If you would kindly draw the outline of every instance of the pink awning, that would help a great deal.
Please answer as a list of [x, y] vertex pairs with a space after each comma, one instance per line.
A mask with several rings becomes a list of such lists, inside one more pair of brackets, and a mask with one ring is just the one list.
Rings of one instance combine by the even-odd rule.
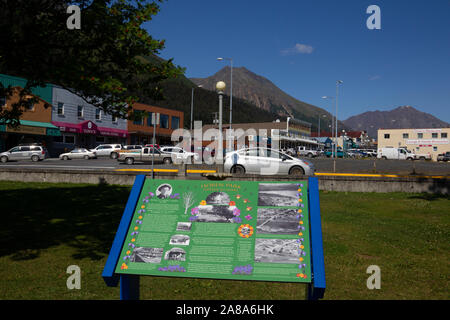
[[103, 127], [99, 127], [92, 121], [88, 120], [81, 123], [77, 124], [62, 122], [52, 121], [52, 124], [59, 127], [60, 131], [65, 132], [79, 133], [88, 134], [117, 137], [126, 138], [128, 135], [128, 131], [120, 129]]
[[128, 136], [128, 131], [126, 130], [124, 130], [113, 128], [97, 127], [98, 130], [100, 135], [105, 136], [111, 136], [125, 138]]

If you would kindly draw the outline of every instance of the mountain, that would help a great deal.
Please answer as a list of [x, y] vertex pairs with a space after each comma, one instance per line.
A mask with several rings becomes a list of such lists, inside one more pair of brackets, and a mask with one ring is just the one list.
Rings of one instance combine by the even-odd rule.
[[[289, 116], [297, 119], [306, 121], [312, 123], [312, 131], [317, 130], [318, 120], [320, 115], [326, 114], [327, 118], [321, 117], [321, 128], [326, 129], [331, 123], [331, 114], [323, 109], [296, 99], [281, 90], [269, 80], [252, 72], [244, 67], [233, 67], [233, 110], [235, 97], [243, 99], [255, 105], [261, 109], [285, 117]], [[227, 83], [226, 94], [230, 95], [230, 84], [231, 68], [226, 66], [210, 77], [204, 78], [190, 78], [195, 84], [200, 85], [204, 88], [210, 90], [215, 90], [215, 84], [219, 81], [224, 81]]]
[[425, 128], [441, 128], [450, 127], [449, 123], [440, 120], [430, 114], [418, 110], [410, 106], [402, 106], [390, 111], [369, 111], [349, 118], [342, 122], [347, 126], [353, 130], [366, 130], [370, 137], [377, 138], [377, 130], [381, 128], [385, 129], [389, 129], [393, 128], [402, 129], [410, 128], [414, 129]]
[[[219, 99], [217, 93], [198, 87], [188, 79], [183, 76], [174, 79], [166, 80], [161, 83], [161, 87], [163, 91], [164, 100], [154, 100], [147, 97], [141, 96], [139, 102], [147, 104], [184, 112], [184, 128], [190, 128], [192, 88], [195, 88], [194, 93], [194, 105], [193, 120], [197, 121], [201, 120], [203, 124], [212, 124], [216, 112], [218, 118], [219, 104]], [[262, 110], [247, 101], [233, 97], [233, 123], [270, 122], [278, 118], [283, 121], [285, 119], [269, 111]], [[223, 96], [223, 124], [229, 123], [229, 96]]]

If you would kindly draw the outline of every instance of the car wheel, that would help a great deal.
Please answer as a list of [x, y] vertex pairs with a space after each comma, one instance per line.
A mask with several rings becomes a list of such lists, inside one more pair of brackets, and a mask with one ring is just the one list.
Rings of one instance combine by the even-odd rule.
[[134, 159], [132, 158], [126, 158], [125, 160], [126, 164], [131, 165], [134, 163]]
[[387, 157], [385, 156], [382, 157], [383, 160], [387, 160]]
[[68, 156], [63, 156], [62, 160], [63, 159], [64, 160], [68, 160], [69, 159]]
[[167, 165], [173, 164], [172, 163], [172, 159], [170, 158], [164, 158], [163, 163]]
[[84, 158], [85, 160], [89, 160], [90, 159], [88, 155], [85, 155]]
[[243, 166], [239, 165], [236, 165], [231, 168], [230, 173], [231, 173], [239, 175], [244, 175], [245, 173], [245, 168]]
[[425, 157], [421, 157], [418, 159], [422, 160], [426, 160]]
[[0, 160], [2, 163], [6, 163], [8, 161], [8, 157], [6, 156], [2, 156], [0, 159]]
[[291, 168], [289, 172], [289, 175], [299, 176], [300, 175], [304, 175], [305, 173], [304, 169], [300, 167], [296, 166], [296, 167]]
[[32, 161], [34, 162], [38, 162], [39, 160], [39, 156], [35, 155], [34, 154], [31, 158]]
[[117, 159], [118, 157], [118, 156], [117, 152], [113, 152], [110, 154], [110, 158], [113, 159]]
[[308, 153], [308, 157], [311, 158], [313, 158], [313, 154], [312, 153]]

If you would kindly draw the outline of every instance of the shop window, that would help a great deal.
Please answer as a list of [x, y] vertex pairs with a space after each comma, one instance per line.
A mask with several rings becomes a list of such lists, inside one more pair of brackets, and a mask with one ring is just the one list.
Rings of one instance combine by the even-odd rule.
[[180, 128], [180, 118], [178, 117], [172, 116], [171, 128], [175, 130], [176, 129]]
[[433, 151], [436, 152], [437, 150], [437, 146], [433, 146]]
[[403, 133], [403, 139], [408, 139], [409, 138], [409, 134], [407, 133]]
[[384, 134], [384, 138], [386, 139], [390, 139], [390, 134]]
[[96, 142], [99, 143], [105, 143], [105, 137], [101, 136], [96, 136]]
[[95, 116], [95, 120], [101, 120], [101, 111], [100, 109], [96, 109]]
[[57, 114], [60, 115], [64, 115], [64, 104], [62, 103], [58, 103], [57, 110]]
[[163, 128], [168, 129], [169, 127], [169, 116], [164, 114], [161, 114], [160, 117], [160, 127]]
[[139, 111], [138, 110], [134, 111], [134, 117], [133, 124], [138, 125], [143, 125], [143, 111]]
[[147, 119], [147, 126], [151, 127], [152, 126], [153, 126], [152, 120], [153, 114], [154, 113], [149, 113]]
[[447, 138], [447, 136], [448, 138], [447, 133], [441, 133], [441, 138]]
[[417, 138], [419, 139], [423, 139], [423, 133], [418, 133]]
[[33, 111], [34, 109], [34, 105], [35, 107], [34, 103], [30, 102], [32, 101], [27, 101], [25, 104], [26, 111]]
[[438, 133], [432, 133], [432, 138], [438, 138]]
[[59, 143], [63, 143], [63, 137], [62, 135], [60, 136], [55, 136], [53, 137], [53, 141]]
[[78, 106], [77, 112], [78, 118], [83, 118], [84, 116], [84, 110], [83, 106]]

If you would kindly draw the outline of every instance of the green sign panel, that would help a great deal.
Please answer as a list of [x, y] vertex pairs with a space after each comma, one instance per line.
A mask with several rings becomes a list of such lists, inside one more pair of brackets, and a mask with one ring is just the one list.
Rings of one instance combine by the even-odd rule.
[[154, 180], [146, 178], [139, 196], [114, 272], [119, 274], [166, 276], [223, 279], [274, 281], [311, 283], [311, 274], [310, 235], [307, 181], [289, 182], [225, 181], [183, 180]]

